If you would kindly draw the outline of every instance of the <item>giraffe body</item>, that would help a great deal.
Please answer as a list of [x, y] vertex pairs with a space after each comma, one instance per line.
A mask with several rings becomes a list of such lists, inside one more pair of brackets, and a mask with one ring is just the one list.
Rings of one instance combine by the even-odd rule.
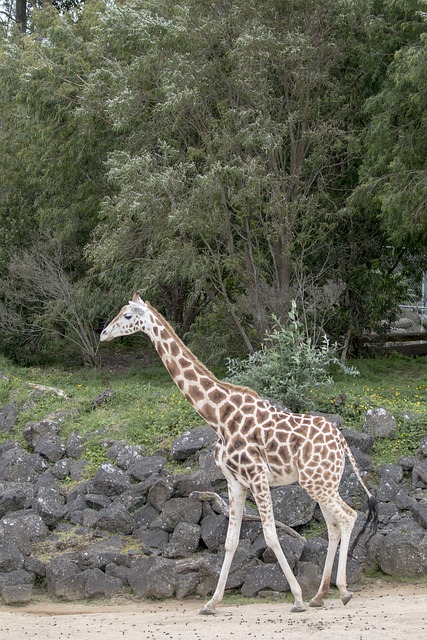
[[215, 607], [222, 599], [231, 563], [238, 544], [243, 511], [247, 490], [251, 491], [259, 510], [266, 542], [275, 553], [288, 581], [295, 600], [293, 611], [305, 611], [301, 589], [283, 553], [276, 533], [270, 490], [269, 486], [280, 486], [298, 482], [320, 506], [328, 528], [329, 545], [320, 588], [309, 605], [320, 606], [328, 593], [333, 563], [339, 542], [341, 546], [336, 582], [344, 605], [352, 598], [346, 584], [346, 563], [350, 537], [357, 515], [341, 498], [338, 490], [347, 455], [362, 486], [370, 499], [374, 500], [362, 480], [354, 458], [342, 434], [333, 424], [322, 417], [290, 413], [279, 409], [250, 389], [220, 381], [198, 360], [178, 337], [163, 317], [148, 303], [135, 294], [133, 298], [101, 333], [101, 340], [108, 341], [120, 336], [142, 331], [148, 335], [172, 378], [183, 394], [205, 421], [213, 427], [218, 437], [214, 459], [228, 482], [230, 516], [225, 548], [225, 556], [217, 587], [213, 596], [200, 613], [207, 614], [215, 613]]

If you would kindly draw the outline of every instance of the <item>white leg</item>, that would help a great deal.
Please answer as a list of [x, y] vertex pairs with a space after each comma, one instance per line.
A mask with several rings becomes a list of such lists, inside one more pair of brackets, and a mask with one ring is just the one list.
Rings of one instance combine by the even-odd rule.
[[321, 607], [324, 603], [324, 598], [328, 595], [333, 565], [341, 534], [340, 528], [333, 514], [324, 506], [320, 505], [328, 530], [328, 548], [323, 571], [321, 583], [316, 594], [312, 599], [309, 604], [310, 607]]
[[200, 614], [209, 615], [213, 615], [216, 613], [215, 609], [218, 603], [222, 600], [230, 568], [239, 540], [240, 531], [246, 495], [246, 488], [237, 483], [232, 483], [228, 482], [229, 502], [229, 522], [225, 546], [225, 555], [216, 589], [210, 601], [201, 609]]
[[335, 557], [339, 541], [341, 540], [336, 583], [340, 593], [343, 604], [347, 604], [353, 595], [347, 589], [346, 571], [348, 550], [352, 530], [357, 516], [356, 512], [352, 509], [337, 495], [336, 501], [328, 506], [320, 505], [327, 524], [329, 543], [321, 584], [317, 593], [310, 602], [310, 606], [315, 607], [319, 607], [323, 605], [323, 599], [328, 595], [333, 564]]
[[301, 588], [282, 550], [278, 537], [275, 523], [270, 490], [267, 480], [261, 483], [258, 481], [256, 486], [252, 490], [260, 515], [266, 544], [273, 550], [289, 584], [292, 593], [294, 597], [294, 604], [291, 610], [293, 612], [300, 612], [306, 610], [306, 606], [303, 600]]

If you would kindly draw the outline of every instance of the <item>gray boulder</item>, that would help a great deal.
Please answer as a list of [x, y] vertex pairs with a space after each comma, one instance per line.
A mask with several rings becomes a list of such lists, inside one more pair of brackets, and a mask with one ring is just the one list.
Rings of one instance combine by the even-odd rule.
[[25, 604], [31, 601], [33, 585], [31, 584], [21, 584], [17, 585], [4, 586], [1, 590], [1, 594], [5, 605], [20, 604]]
[[369, 454], [372, 450], [373, 445], [374, 441], [374, 437], [365, 433], [345, 428], [341, 428], [341, 432], [344, 436], [348, 444], [351, 448], [355, 447], [364, 453]]
[[83, 453], [83, 439], [80, 434], [75, 431], [73, 431], [68, 438], [66, 442], [66, 450], [67, 456], [73, 459], [77, 459], [81, 457]]
[[108, 575], [96, 567], [95, 569], [89, 569], [84, 572], [86, 580], [85, 581], [85, 595], [89, 598], [101, 597], [108, 598], [112, 598], [120, 592], [123, 586], [122, 582], [119, 578]]
[[216, 442], [217, 438], [215, 431], [208, 425], [207, 425], [187, 431], [176, 439], [172, 444], [171, 453], [171, 457], [173, 460], [182, 461], [187, 459], [198, 451]]
[[365, 415], [363, 428], [363, 432], [371, 436], [379, 438], [390, 438], [396, 433], [398, 426], [396, 419], [390, 412], [383, 408], [374, 408], [368, 410]]
[[128, 510], [120, 503], [113, 503], [106, 508], [101, 510], [96, 521], [96, 525], [98, 528], [121, 534], [131, 534], [135, 528], [135, 523]]
[[4, 540], [0, 544], [0, 573], [4, 572], [5, 573], [17, 570], [22, 568], [24, 563], [24, 556], [20, 550], [15, 543], [9, 540]]
[[143, 455], [144, 450], [142, 446], [131, 445], [125, 442], [116, 442], [108, 448], [105, 454], [108, 459], [114, 461], [119, 468], [127, 471], [131, 465], [141, 460]]
[[242, 594], [247, 597], [254, 597], [261, 591], [267, 589], [281, 592], [285, 592], [290, 589], [289, 585], [278, 563], [274, 564], [270, 563], [255, 567], [248, 572], [241, 589]]
[[69, 557], [57, 556], [50, 561], [46, 568], [46, 579], [48, 594], [54, 597], [62, 599], [67, 601], [84, 599], [86, 596], [85, 590], [86, 576], [79, 568], [76, 563], [72, 561]]
[[88, 493], [94, 493], [103, 494], [109, 497], [118, 496], [131, 487], [131, 482], [127, 474], [122, 470], [110, 463], [102, 463], [96, 475], [91, 482], [88, 483]]
[[316, 508], [316, 504], [300, 486], [295, 484], [281, 487], [272, 487], [271, 492], [275, 519], [291, 527], [301, 526], [307, 524], [313, 516]]
[[0, 482], [0, 518], [15, 511], [29, 508], [35, 493], [33, 485], [29, 483], [16, 483]]
[[406, 517], [401, 520], [399, 526], [393, 528], [385, 535], [378, 534], [373, 546], [373, 550], [376, 561], [383, 572], [389, 575], [412, 578], [423, 575], [427, 572], [427, 533], [411, 517]]
[[170, 541], [163, 549], [163, 556], [169, 558], [186, 558], [198, 550], [201, 534], [201, 527], [196, 524], [187, 523], [183, 522], [178, 524], [171, 536]]
[[229, 519], [222, 515], [211, 514], [205, 517], [201, 523], [201, 538], [208, 549], [213, 552], [217, 551], [220, 546], [224, 544], [227, 532]]
[[149, 456], [132, 463], [128, 469], [128, 474], [132, 479], [142, 481], [154, 474], [159, 474], [166, 464], [166, 458], [159, 456]]
[[17, 402], [11, 402], [3, 406], [0, 410], [0, 432], [4, 433], [8, 433], [12, 431], [17, 422], [18, 412], [19, 408]]
[[161, 551], [165, 548], [169, 541], [169, 534], [162, 529], [154, 528], [150, 529], [140, 528], [135, 533], [137, 539], [142, 542], [145, 547], [146, 552], [150, 554], [152, 553], [152, 549]]
[[48, 487], [40, 490], [34, 500], [32, 506], [34, 511], [39, 514], [48, 527], [54, 526], [67, 514], [68, 510], [65, 504], [65, 498], [60, 492], [53, 487]]
[[170, 478], [166, 477], [160, 477], [150, 488], [148, 492], [147, 500], [150, 505], [159, 512], [161, 511], [165, 503], [170, 499], [171, 499], [174, 493], [174, 483]]
[[130, 569], [128, 578], [130, 586], [136, 595], [147, 598], [159, 598], [170, 597], [174, 594], [176, 585], [176, 578], [175, 561], [168, 559], [159, 557], [149, 556], [151, 557], [139, 559], [134, 561]]
[[178, 523], [185, 522], [194, 524], [198, 524], [202, 514], [202, 506], [199, 501], [188, 498], [172, 498], [165, 503], [161, 513], [157, 519], [151, 525], [169, 532], [173, 531]]

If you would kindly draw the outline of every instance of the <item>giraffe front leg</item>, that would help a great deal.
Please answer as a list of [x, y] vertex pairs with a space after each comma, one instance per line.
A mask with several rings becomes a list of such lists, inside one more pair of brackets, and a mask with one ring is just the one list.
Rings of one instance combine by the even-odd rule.
[[216, 606], [222, 601], [231, 564], [238, 544], [246, 494], [246, 488], [239, 484], [228, 482], [229, 502], [229, 522], [225, 546], [225, 555], [216, 589], [212, 597], [200, 611], [201, 615], [216, 615]]
[[294, 604], [291, 610], [293, 612], [302, 612], [306, 610], [306, 606], [303, 600], [302, 591], [300, 586], [283, 552], [278, 537], [274, 517], [271, 496], [267, 478], [258, 480], [256, 485], [251, 486], [251, 490], [255, 499], [260, 515], [266, 544], [272, 549], [287, 580], [294, 598]]

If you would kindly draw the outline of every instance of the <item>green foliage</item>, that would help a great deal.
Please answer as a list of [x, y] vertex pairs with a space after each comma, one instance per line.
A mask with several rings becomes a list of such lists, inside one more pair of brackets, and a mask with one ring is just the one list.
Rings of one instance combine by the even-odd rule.
[[295, 302], [289, 315], [290, 321], [288, 325], [282, 325], [276, 317], [273, 329], [267, 333], [263, 349], [249, 356], [246, 361], [236, 360], [229, 360], [229, 378], [233, 383], [246, 385], [254, 389], [261, 395], [275, 400], [294, 411], [301, 411], [314, 408], [310, 401], [314, 389], [332, 384], [331, 366], [339, 367], [345, 374], [357, 375], [357, 370], [341, 363], [337, 357], [335, 348], [325, 337], [317, 347], [306, 335], [302, 324], [297, 317]]

